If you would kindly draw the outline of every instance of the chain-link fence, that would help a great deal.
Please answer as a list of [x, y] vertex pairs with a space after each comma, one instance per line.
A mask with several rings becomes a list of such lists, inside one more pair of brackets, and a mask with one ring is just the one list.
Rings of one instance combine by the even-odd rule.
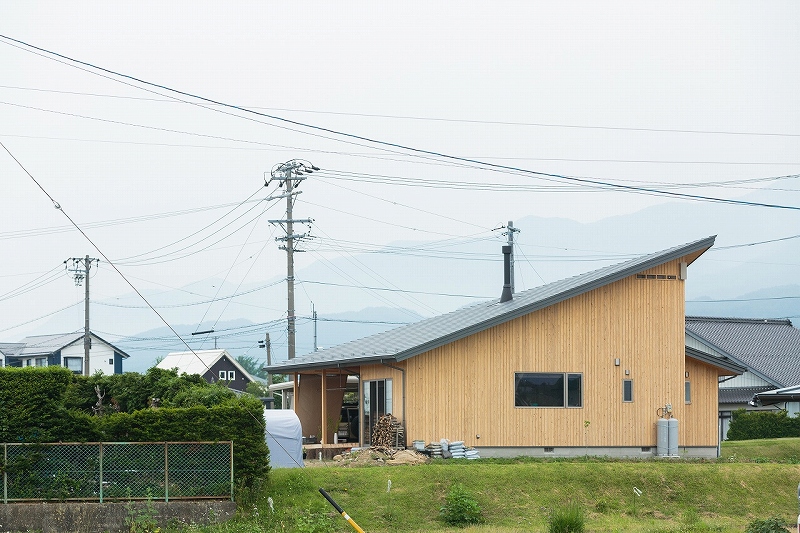
[[233, 446], [231, 441], [215, 442], [107, 443], [91, 443], [3, 444], [3, 503], [18, 501], [116, 500], [143, 499], [159, 500], [211, 498], [233, 498]]

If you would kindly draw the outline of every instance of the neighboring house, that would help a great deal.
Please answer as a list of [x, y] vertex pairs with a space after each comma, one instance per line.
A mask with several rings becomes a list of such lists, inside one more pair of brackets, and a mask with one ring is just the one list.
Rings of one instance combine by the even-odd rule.
[[293, 375], [294, 404], [305, 434], [321, 435], [323, 447], [332, 442], [348, 374], [359, 376], [361, 445], [370, 444], [370, 430], [381, 415], [391, 413], [404, 425], [406, 441], [463, 440], [479, 449], [482, 456], [559, 455], [643, 456], [656, 452], [658, 412], [668, 411], [678, 420], [680, 453], [687, 456], [716, 457], [718, 448], [717, 413], [718, 379], [745, 371], [724, 356], [684, 348], [685, 283], [687, 267], [715, 243], [710, 237], [511, 295], [509, 279], [509, 247], [504, 247], [506, 284], [501, 299], [483, 302], [399, 328], [272, 365], [268, 372]]
[[[694, 317], [686, 317], [686, 345], [715, 355], [726, 357], [748, 369], [743, 374], [720, 382], [719, 403], [720, 430], [723, 438], [727, 435], [732, 411], [739, 409], [775, 409], [774, 404], [759, 406], [750, 404], [754, 395], [782, 388], [800, 385], [800, 331], [792, 325], [791, 321], [783, 319], [761, 319]], [[800, 411], [800, 401], [784, 401], [782, 407], [792, 416]]]
[[[84, 374], [84, 362], [85, 352], [83, 331], [65, 334], [30, 336], [25, 338], [19, 343], [0, 343], [0, 351], [3, 355], [3, 366], [16, 367], [34, 366], [38, 367], [53, 366], [63, 366], [78, 374]], [[122, 373], [123, 360], [129, 358], [128, 354], [90, 331], [89, 375], [99, 372], [106, 374], [118, 374]]]
[[164, 359], [157, 364], [158, 368], [167, 370], [176, 369], [181, 373], [201, 375], [209, 383], [221, 382], [233, 390], [243, 392], [249, 383], [255, 380], [225, 349], [215, 349], [213, 350], [200, 350], [185, 352], [177, 352], [168, 354]]

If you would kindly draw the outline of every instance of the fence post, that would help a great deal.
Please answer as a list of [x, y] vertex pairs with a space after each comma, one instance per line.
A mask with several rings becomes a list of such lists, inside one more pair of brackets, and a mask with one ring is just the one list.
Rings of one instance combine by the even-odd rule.
[[3, 447], [4, 451], [3, 464], [4, 467], [3, 472], [3, 494], [4, 504], [8, 504], [7, 487], [7, 448], [8, 444], [4, 442]]
[[230, 441], [230, 450], [229, 454], [230, 462], [230, 483], [231, 501], [234, 501], [234, 480], [233, 457], [233, 441]]
[[99, 498], [101, 505], [103, 502], [103, 444], [101, 441], [99, 444]]
[[165, 502], [168, 502], [169, 486], [169, 477], [168, 470], [169, 472], [168, 449], [168, 443], [164, 441], [165, 463]]

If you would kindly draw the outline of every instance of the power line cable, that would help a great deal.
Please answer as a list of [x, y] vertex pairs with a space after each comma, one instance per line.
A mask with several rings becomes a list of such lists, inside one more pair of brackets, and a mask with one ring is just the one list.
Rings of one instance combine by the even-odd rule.
[[[498, 172], [513, 171], [535, 176], [545, 176], [568, 181], [612, 188], [628, 192], [679, 198], [689, 200], [778, 209], [795, 210], [800, 211], [800, 207], [718, 198], [701, 195], [695, 195], [613, 183], [595, 179], [548, 173], [457, 156], [433, 150], [429, 150], [340, 131], [271, 114], [256, 111], [159, 84], [83, 61], [0, 34], [1, 38], [34, 50], [103, 72], [115, 76], [153, 87], [210, 104], [214, 104], [245, 113], [263, 117], [286, 124], [380, 146], [410, 152], [421, 157], [430, 157], [477, 165], [485, 170]], [[316, 135], [306, 131], [292, 130], [311, 135]], [[352, 141], [345, 141], [341, 139], [332, 139], [352, 144]], [[247, 116], [233, 115], [250, 120]]]

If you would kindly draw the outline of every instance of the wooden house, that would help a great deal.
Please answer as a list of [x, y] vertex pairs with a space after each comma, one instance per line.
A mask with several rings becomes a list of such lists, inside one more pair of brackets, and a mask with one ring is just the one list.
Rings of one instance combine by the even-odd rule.
[[295, 408], [306, 434], [320, 435], [324, 446], [332, 447], [347, 376], [359, 376], [360, 445], [370, 444], [370, 430], [379, 416], [391, 412], [404, 426], [406, 439], [430, 442], [445, 438], [477, 447], [482, 456], [562, 456], [575, 455], [644, 456], [656, 453], [658, 415], [678, 419], [679, 450], [683, 456], [716, 457], [718, 444], [717, 415], [718, 378], [741, 373], [744, 369], [723, 356], [684, 348], [685, 285], [688, 266], [713, 245], [715, 237], [710, 237], [511, 295], [507, 249], [504, 296], [365, 338], [272, 365], [269, 372], [293, 375]]

